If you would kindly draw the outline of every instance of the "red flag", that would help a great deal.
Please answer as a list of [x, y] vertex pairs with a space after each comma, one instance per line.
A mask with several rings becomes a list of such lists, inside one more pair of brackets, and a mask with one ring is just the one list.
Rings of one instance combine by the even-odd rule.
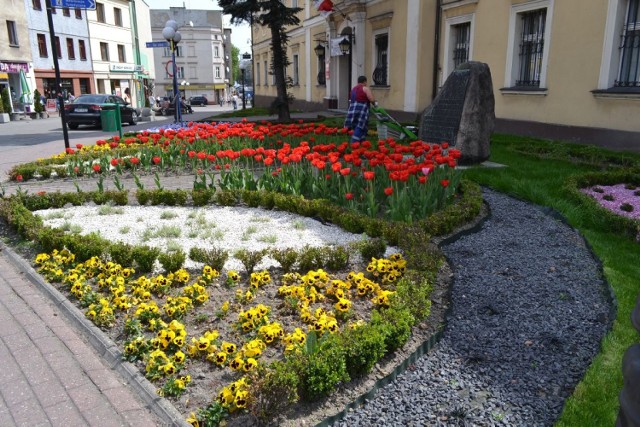
[[320, 15], [326, 16], [329, 14], [333, 11], [333, 4], [331, 0], [314, 0], [315, 6], [317, 10], [322, 14]]

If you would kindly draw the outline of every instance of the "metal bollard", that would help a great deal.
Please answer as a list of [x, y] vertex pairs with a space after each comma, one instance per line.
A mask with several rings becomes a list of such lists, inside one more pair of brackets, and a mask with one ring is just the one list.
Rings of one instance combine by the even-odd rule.
[[[625, 352], [622, 363], [622, 368], [624, 384], [619, 396], [620, 408], [616, 424], [616, 427], [640, 427], [640, 344], [635, 344]], [[640, 295], [634, 310], [631, 315], [631, 320], [634, 327], [640, 332]]]

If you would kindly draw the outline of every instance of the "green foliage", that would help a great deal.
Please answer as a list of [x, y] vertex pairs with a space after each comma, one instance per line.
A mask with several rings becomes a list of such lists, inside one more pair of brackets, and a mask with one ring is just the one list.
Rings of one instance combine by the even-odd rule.
[[146, 246], [137, 246], [133, 248], [133, 256], [137, 266], [137, 270], [142, 273], [148, 273], [153, 271], [154, 264], [160, 252], [158, 248], [151, 247], [144, 245]]
[[0, 93], [0, 95], [2, 103], [2, 108], [4, 113], [12, 113], [13, 111], [8, 90], [6, 86]]
[[64, 231], [59, 229], [55, 229], [48, 227], [41, 227], [38, 231], [37, 235], [37, 239], [43, 251], [49, 253], [55, 249], [62, 250], [65, 246], [67, 237]]
[[262, 425], [266, 425], [275, 419], [287, 409], [290, 405], [298, 400], [298, 395], [297, 391], [299, 383], [299, 378], [286, 362], [275, 362], [267, 367], [261, 365], [250, 374], [250, 378], [249, 400], [247, 405], [247, 409]]
[[298, 253], [298, 271], [304, 274], [311, 270], [315, 270], [321, 268], [325, 265], [325, 252], [323, 248], [317, 247], [312, 247], [307, 245], [301, 249]]
[[241, 200], [250, 207], [258, 207], [260, 206], [261, 196], [261, 192], [249, 190], [245, 190], [241, 192]]
[[72, 239], [67, 239], [66, 244], [67, 248], [73, 253], [74, 253], [77, 261], [83, 262], [95, 256], [100, 258], [108, 246], [108, 242], [95, 233], [92, 233], [84, 236], [77, 236]]
[[236, 192], [227, 190], [223, 191], [216, 192], [215, 197], [216, 201], [219, 205], [226, 206], [235, 206], [238, 200], [237, 197]]
[[251, 251], [246, 249], [241, 249], [234, 252], [234, 257], [241, 261], [248, 275], [253, 273], [257, 265], [264, 257], [269, 252], [266, 250]]
[[345, 269], [349, 264], [350, 257], [348, 250], [341, 246], [331, 247], [325, 248], [326, 256], [324, 266], [327, 269], [331, 271], [339, 271]]
[[117, 242], [110, 245], [109, 252], [113, 261], [121, 265], [126, 268], [127, 267], [133, 266], [134, 256], [133, 246], [121, 242]]
[[201, 189], [199, 190], [193, 190], [191, 194], [192, 200], [194, 206], [205, 206], [209, 203], [213, 196], [216, 190], [208, 189]]
[[345, 358], [347, 373], [353, 379], [368, 374], [379, 359], [383, 357], [386, 351], [386, 332], [382, 325], [371, 324], [369, 323], [357, 328], [346, 330], [341, 336], [342, 341], [345, 351]]
[[269, 255], [275, 260], [279, 263], [284, 273], [289, 273], [292, 269], [298, 258], [298, 254], [296, 250], [291, 248], [284, 248], [280, 249], [276, 248], [270, 249]]
[[37, 236], [39, 230], [42, 226], [42, 222], [41, 218], [35, 215], [26, 208], [24, 206], [18, 199], [3, 199], [0, 203], [0, 215], [6, 219], [8, 223], [12, 225], [19, 235], [29, 240], [34, 240]]
[[38, 89], [35, 89], [34, 94], [34, 110], [36, 113], [40, 113], [44, 111], [44, 107], [41, 100], [41, 94]]
[[411, 314], [409, 310], [405, 308], [399, 308], [394, 305], [381, 311], [373, 311], [370, 325], [377, 325], [384, 336], [385, 345], [387, 352], [392, 352], [402, 347], [407, 342], [411, 335], [411, 330], [415, 323], [415, 319]]
[[150, 190], [138, 189], [136, 192], [136, 198], [139, 204], [139, 205], [144, 206], [148, 204], [151, 199], [151, 192], [154, 190]]
[[229, 252], [223, 249], [214, 247], [210, 249], [205, 249], [197, 247], [191, 247], [189, 254], [189, 258], [196, 262], [205, 263], [203, 264], [208, 265], [218, 271], [222, 271], [225, 264], [229, 256]]
[[219, 426], [222, 420], [228, 416], [227, 411], [216, 401], [215, 401], [205, 408], [199, 409], [197, 413], [197, 418], [200, 427], [215, 427]]
[[340, 340], [335, 335], [330, 335], [318, 344], [317, 351], [299, 356], [296, 367], [300, 373], [301, 380], [300, 387], [300, 395], [304, 400], [311, 401], [324, 397], [328, 395], [335, 390], [339, 383], [349, 381], [349, 377], [345, 357], [345, 350]]
[[387, 245], [384, 239], [378, 238], [374, 238], [372, 239], [366, 239], [361, 241], [357, 243], [357, 248], [363, 259], [368, 262], [373, 258], [382, 258], [387, 248]]
[[158, 260], [164, 269], [167, 273], [174, 272], [178, 270], [183, 266], [186, 259], [186, 254], [181, 250], [169, 253], [160, 253], [158, 256]]
[[416, 277], [416, 281], [409, 279], [407, 275], [398, 281], [396, 288], [396, 293], [392, 298], [392, 306], [398, 308], [406, 308], [414, 319], [418, 322], [428, 317], [431, 310], [431, 303], [430, 296], [433, 289], [427, 278]]

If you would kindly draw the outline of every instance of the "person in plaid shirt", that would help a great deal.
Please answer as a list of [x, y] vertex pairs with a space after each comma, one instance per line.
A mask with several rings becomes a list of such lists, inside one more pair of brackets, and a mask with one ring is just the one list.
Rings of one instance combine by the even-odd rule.
[[376, 103], [371, 91], [367, 86], [367, 78], [364, 76], [359, 76], [357, 85], [353, 87], [350, 93], [350, 103], [344, 127], [353, 131], [351, 142], [358, 142], [364, 140], [367, 135], [370, 103]]

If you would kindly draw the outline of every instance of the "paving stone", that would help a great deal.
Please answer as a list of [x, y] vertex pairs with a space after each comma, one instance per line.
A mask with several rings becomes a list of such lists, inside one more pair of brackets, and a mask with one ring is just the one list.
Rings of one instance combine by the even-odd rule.
[[83, 416], [77, 409], [72, 401], [69, 399], [45, 408], [44, 409], [50, 421], [53, 426], [63, 426], [67, 427], [72, 426], [85, 426], [89, 425]]
[[0, 390], [3, 399], [9, 408], [14, 408], [19, 404], [30, 399], [36, 399], [36, 397], [32, 391], [27, 380], [23, 377], [18, 379], [10, 384], [5, 383]]
[[66, 390], [57, 378], [40, 384], [34, 388], [34, 392], [44, 409], [70, 400], [69, 396]]
[[27, 426], [48, 425], [48, 417], [41, 407], [39, 402], [35, 397], [24, 401], [12, 408], [11, 411], [16, 426]]

